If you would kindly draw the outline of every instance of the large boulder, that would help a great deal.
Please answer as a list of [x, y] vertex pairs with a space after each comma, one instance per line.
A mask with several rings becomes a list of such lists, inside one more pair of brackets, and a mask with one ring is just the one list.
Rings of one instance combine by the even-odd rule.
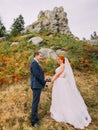
[[52, 49], [46, 48], [42, 48], [38, 51], [42, 52], [43, 55], [42, 56], [43, 59], [47, 58], [51, 58], [56, 59], [57, 57], [56, 51], [55, 53]]
[[60, 49], [57, 49], [56, 52], [57, 55], [67, 55], [67, 51], [64, 51]]
[[42, 38], [37, 36], [38, 37], [34, 37], [28, 40], [28, 42], [31, 42], [36, 45], [42, 42], [44, 40]]
[[18, 43], [20, 42], [13, 42], [12, 41], [11, 46], [16, 45], [20, 44]]

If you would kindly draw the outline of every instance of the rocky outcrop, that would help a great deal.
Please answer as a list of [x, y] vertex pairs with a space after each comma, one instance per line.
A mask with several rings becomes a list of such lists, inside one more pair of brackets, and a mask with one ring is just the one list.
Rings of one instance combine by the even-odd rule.
[[62, 34], [71, 34], [68, 24], [67, 13], [65, 12], [64, 11], [63, 7], [55, 7], [52, 11], [48, 10], [44, 11], [40, 11], [40, 13], [38, 15], [38, 20], [31, 25], [30, 25], [27, 27], [26, 27], [25, 31], [34, 32], [38, 32], [42, 30], [50, 30], [54, 32], [58, 32]]
[[94, 40], [89, 40], [88, 43], [92, 45], [98, 46], [98, 39], [92, 39]]
[[0, 37], [0, 42], [7, 40], [6, 39], [6, 37]]

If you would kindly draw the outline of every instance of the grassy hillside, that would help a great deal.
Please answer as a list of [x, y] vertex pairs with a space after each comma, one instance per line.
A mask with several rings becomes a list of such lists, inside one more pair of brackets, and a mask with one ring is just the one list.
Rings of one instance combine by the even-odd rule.
[[[98, 46], [96, 47], [87, 44], [87, 43], [80, 41], [78, 41], [73, 38], [69, 36], [63, 35], [57, 34], [59, 33], [45, 32], [40, 32], [40, 33], [28, 35], [27, 37], [19, 36], [10, 38], [9, 40], [4, 42], [0, 43], [0, 83], [1, 85], [5, 83], [11, 84], [11, 83], [19, 81], [28, 77], [29, 75], [29, 68], [30, 62], [32, 58], [32, 53], [33, 55], [34, 51], [38, 50], [42, 47], [51, 48], [55, 51], [58, 49], [61, 49], [67, 52], [67, 56], [69, 59], [74, 70], [75, 69], [83, 72], [87, 72], [96, 73], [98, 72], [98, 59], [97, 61], [98, 55]], [[52, 73], [55, 67], [54, 62], [53, 64], [52, 58], [51, 60], [47, 60], [43, 61], [47, 64], [43, 64], [43, 69], [44, 67], [49, 74]], [[42, 43], [39, 45], [33, 45], [32, 43], [28, 43], [27, 40], [34, 36], [39, 36], [43, 38], [44, 39]], [[15, 45], [11, 46], [11, 42], [17, 42], [15, 41], [20, 42], [18, 45]], [[50, 38], [50, 33], [53, 36], [51, 37]], [[50, 68], [49, 69], [49, 65], [50, 63]], [[51, 67], [52, 64], [53, 67]]]
[[[98, 88], [97, 90], [98, 84], [98, 47], [96, 46], [92, 46], [88, 44], [85, 42], [76, 40], [70, 36], [64, 35], [57, 33], [43, 31], [39, 33], [33, 33], [31, 34], [26, 37], [23, 36], [27, 34], [22, 35], [22, 36], [12, 37], [6, 41], [0, 43], [0, 130], [35, 130], [31, 125], [29, 119], [31, 109], [31, 105], [32, 95], [30, 88], [30, 73], [29, 69], [31, 60], [32, 60], [34, 51], [36, 51], [43, 47], [50, 48], [56, 51], [57, 49], [61, 49], [67, 52], [67, 56], [69, 59], [73, 69], [78, 89], [79, 89], [88, 107], [88, 109], [92, 118], [92, 122], [86, 130], [98, 130], [98, 114], [97, 116], [98, 110]], [[51, 119], [50, 116], [50, 112], [49, 112], [51, 101], [51, 96], [52, 86], [44, 89], [43, 92], [41, 96], [41, 101], [39, 107], [39, 115], [41, 119], [40, 124], [42, 125], [41, 126], [40, 130], [75, 130], [73, 127], [67, 124], [63, 123], [58, 123]], [[53, 75], [55, 69], [57, 65], [56, 61], [52, 61], [54, 60], [50, 58], [49, 59], [45, 59], [41, 62], [42, 66], [45, 71], [45, 75]], [[42, 43], [38, 45], [34, 45], [31, 43], [26, 42], [30, 39], [30, 38], [35, 36], [39, 36], [43, 38], [44, 39]], [[20, 43], [17, 45], [10, 45], [17, 40]]]

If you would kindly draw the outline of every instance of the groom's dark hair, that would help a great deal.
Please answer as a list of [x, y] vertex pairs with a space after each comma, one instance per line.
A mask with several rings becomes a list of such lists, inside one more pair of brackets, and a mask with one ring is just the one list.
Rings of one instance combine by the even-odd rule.
[[34, 53], [34, 57], [40, 54], [43, 54], [39, 51], [38, 51]]

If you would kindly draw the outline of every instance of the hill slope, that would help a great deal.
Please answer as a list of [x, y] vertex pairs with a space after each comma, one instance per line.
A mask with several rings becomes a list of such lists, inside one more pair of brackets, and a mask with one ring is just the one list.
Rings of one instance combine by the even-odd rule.
[[[49, 31], [41, 31], [40, 33], [24, 34], [22, 36], [12, 37], [8, 40], [0, 43], [0, 98], [0, 130], [30, 130], [34, 129], [31, 126], [29, 119], [31, 109], [31, 105], [32, 95], [30, 88], [30, 70], [29, 72], [30, 63], [33, 57], [32, 56], [33, 53], [43, 47], [53, 49], [55, 52], [58, 48], [66, 52], [72, 66], [74, 72], [77, 85], [78, 89], [80, 90], [83, 97], [88, 107], [88, 109], [92, 118], [92, 122], [89, 127], [84, 130], [97, 130], [98, 128], [98, 114], [97, 116], [98, 110], [97, 111], [98, 103], [98, 88], [97, 90], [98, 84], [98, 59], [98, 47], [92, 46], [82, 41], [76, 40], [72, 37], [67, 35], [62, 35], [58, 33], [54, 33]], [[41, 126], [40, 130], [75, 130], [73, 127], [67, 124], [63, 123], [57, 123], [53, 120], [50, 117], [50, 112], [49, 112], [51, 101], [51, 96], [52, 86], [49, 88], [45, 88], [41, 96], [41, 101], [39, 107], [39, 115], [41, 119], [40, 124], [42, 125]], [[55, 69], [57, 65], [57, 63], [50, 58], [46, 59], [44, 59], [41, 63], [45, 72], [46, 75], [53, 75]], [[35, 36], [39, 36], [44, 39], [39, 45], [35, 45], [30, 42], [30, 43], [27, 42], [30, 38]], [[19, 44], [15, 45], [12, 46], [12, 42], [19, 42]], [[23, 36], [28, 35], [27, 38]]]
[[[2, 42], [0, 44], [0, 75], [1, 73], [0, 80], [0, 84], [7, 83], [12, 84], [10, 83], [16, 82], [23, 79], [27, 78], [30, 74], [29, 70], [29, 66], [32, 58], [32, 54], [39, 49], [44, 47], [53, 49], [55, 51], [58, 49], [60, 49], [66, 52], [67, 52], [67, 57], [68, 57], [73, 68], [83, 72], [96, 73], [98, 72], [98, 46], [92, 46], [82, 41], [76, 40], [70, 36], [66, 35], [62, 35], [58, 33], [54, 33], [49, 31], [42, 31], [39, 33], [33, 33], [29, 35], [25, 34], [24, 35], [10, 38], [8, 41]], [[48, 74], [52, 74], [52, 73], [55, 68], [54, 62], [51, 59], [49, 62], [46, 60], [41, 64], [43, 64], [43, 68], [46, 69], [46, 70]], [[34, 36], [38, 36], [42, 38], [43, 38], [43, 40], [40, 44], [36, 45], [35, 45], [27, 41], [32, 37], [36, 37]], [[20, 43], [16, 45], [12, 45], [13, 42], [18, 42]], [[48, 64], [51, 64], [49, 68]], [[27, 35], [27, 37], [23, 37], [26, 35]], [[44, 64], [45, 61], [46, 64]], [[52, 64], [52, 68], [51, 66]]]

